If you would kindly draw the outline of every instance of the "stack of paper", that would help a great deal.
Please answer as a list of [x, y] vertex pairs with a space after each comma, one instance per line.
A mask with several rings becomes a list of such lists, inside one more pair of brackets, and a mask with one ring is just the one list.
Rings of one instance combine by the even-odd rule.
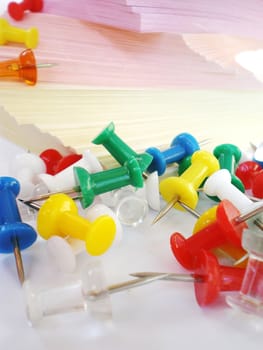
[[[238, 53], [247, 49], [253, 50], [261, 47], [262, 41], [222, 35], [208, 34], [140, 33], [126, 31], [72, 18], [46, 14], [29, 13], [19, 25], [25, 28], [35, 26], [39, 29], [40, 41], [35, 53], [38, 63], [49, 62], [58, 64], [52, 68], [39, 70], [39, 78], [36, 87], [30, 87], [20, 82], [1, 79], [0, 105], [6, 110], [0, 112], [1, 130], [5, 136], [33, 152], [39, 153], [48, 146], [45, 133], [49, 133], [61, 141], [65, 146], [69, 146], [80, 152], [89, 148], [101, 157], [107, 154], [103, 147], [92, 145], [91, 140], [112, 121], [116, 124], [116, 132], [132, 147], [137, 150], [145, 150], [148, 146], [167, 147], [176, 134], [186, 131], [192, 133], [199, 141], [211, 137], [210, 149], [219, 143], [230, 142], [240, 145], [262, 138], [260, 124], [262, 117], [263, 105], [262, 92], [263, 84], [250, 73], [237, 64], [235, 57]], [[11, 43], [1, 47], [1, 59], [13, 58], [19, 55], [24, 46]], [[22, 128], [17, 128], [13, 122], [13, 117]], [[63, 8], [70, 3], [65, 0]], [[18, 24], [8, 18], [13, 25]], [[32, 128], [34, 124], [40, 130]]]
[[263, 38], [263, 28], [262, 24], [263, 12], [262, 0], [236, 0], [228, 1], [194, 0], [190, 1], [180, 0], [98, 0], [79, 0], [77, 3], [71, 0], [46, 0], [44, 11], [49, 13], [63, 15], [91, 21], [97, 23], [140, 32], [164, 32], [187, 33], [221, 33], [231, 35], [239, 35], [247, 37]]
[[[44, 82], [62, 84], [81, 85], [90, 87], [111, 88], [186, 88], [241, 89], [259, 89], [263, 86], [249, 73], [236, 64], [220, 66], [212, 60], [209, 62], [198, 54], [193, 51], [191, 45], [187, 46], [182, 36], [167, 33], [155, 34], [144, 34], [129, 32], [101, 26], [66, 17], [35, 13], [27, 16], [19, 26], [25, 28], [38, 27], [40, 40], [35, 52], [38, 63], [47, 62], [58, 64], [52, 68], [39, 70], [39, 83]], [[17, 57], [22, 50], [21, 45], [11, 44], [1, 47], [0, 55], [2, 59]], [[250, 48], [259, 47], [258, 42], [254, 40], [250, 42], [246, 41], [244, 47]], [[233, 51], [238, 41], [234, 38], [229, 44], [224, 44], [227, 48], [231, 47]], [[0, 84], [6, 87], [9, 80], [2, 80]], [[17, 25], [16, 21], [9, 20], [13, 25]], [[234, 63], [234, 53], [231, 58]]]

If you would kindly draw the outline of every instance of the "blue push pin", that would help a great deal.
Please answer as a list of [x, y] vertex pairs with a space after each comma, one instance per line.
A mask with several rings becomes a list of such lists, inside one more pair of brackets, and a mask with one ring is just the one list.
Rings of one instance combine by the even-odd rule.
[[185, 133], [181, 133], [172, 140], [171, 146], [167, 150], [161, 151], [154, 147], [146, 148], [146, 152], [152, 155], [153, 159], [150, 165], [147, 170], [147, 171], [151, 173], [157, 171], [160, 177], [165, 171], [167, 165], [172, 163], [177, 162], [188, 156], [193, 154], [196, 151], [200, 149], [199, 143], [191, 134]]
[[22, 222], [18, 208], [16, 198], [20, 190], [20, 186], [18, 181], [11, 177], [0, 177], [0, 253], [14, 253], [17, 271], [19, 279], [22, 285], [25, 279], [23, 264], [20, 251], [27, 248], [33, 244], [37, 238], [37, 235], [34, 229], [29, 225]]

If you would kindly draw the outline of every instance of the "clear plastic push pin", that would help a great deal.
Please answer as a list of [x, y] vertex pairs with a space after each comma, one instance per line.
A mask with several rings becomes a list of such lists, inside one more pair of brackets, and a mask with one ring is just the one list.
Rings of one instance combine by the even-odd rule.
[[245, 275], [243, 281], [240, 292], [234, 295], [229, 295], [226, 299], [228, 304], [232, 307], [241, 311], [249, 314], [253, 314], [258, 316], [263, 317], [263, 236], [262, 231], [258, 230], [254, 227], [253, 230], [249, 229], [245, 230], [243, 234], [242, 241], [243, 246], [248, 252], [248, 263], [246, 269]]
[[45, 317], [71, 313], [79, 311], [86, 312], [91, 316], [91, 319], [105, 321], [111, 320], [112, 316], [110, 294], [137, 287], [154, 281], [161, 278], [160, 276], [156, 277], [137, 278], [121, 283], [109, 286], [106, 286], [106, 281], [100, 260], [87, 263], [82, 270], [81, 277], [77, 280], [71, 283], [51, 288], [43, 289], [35, 292], [31, 283], [28, 279], [23, 285], [26, 301], [26, 310], [28, 321], [31, 326], [35, 326]]
[[122, 224], [135, 227], [139, 225], [139, 224], [143, 222], [148, 213], [148, 208], [149, 210], [148, 204], [145, 198], [140, 196], [135, 189], [130, 186], [129, 187], [125, 187], [121, 189], [116, 193], [117, 199], [115, 209], [116, 215]]

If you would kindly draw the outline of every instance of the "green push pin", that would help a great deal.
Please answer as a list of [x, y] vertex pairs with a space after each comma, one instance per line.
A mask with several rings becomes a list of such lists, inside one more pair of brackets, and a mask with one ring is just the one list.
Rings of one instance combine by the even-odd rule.
[[96, 195], [104, 193], [129, 185], [136, 187], [143, 187], [144, 182], [141, 169], [139, 163], [135, 157], [131, 157], [130, 159], [126, 161], [124, 165], [121, 167], [116, 168], [91, 174], [85, 169], [80, 167], [74, 167], [74, 172], [75, 178], [81, 193], [80, 201], [83, 208], [88, 207], [93, 201]]
[[127, 145], [115, 132], [115, 127], [113, 122], [111, 122], [92, 142], [97, 145], [103, 145], [116, 160], [122, 165], [128, 160], [132, 157], [136, 158], [140, 166], [142, 173], [148, 168], [151, 163], [153, 158], [150, 154], [146, 153], [138, 154]]

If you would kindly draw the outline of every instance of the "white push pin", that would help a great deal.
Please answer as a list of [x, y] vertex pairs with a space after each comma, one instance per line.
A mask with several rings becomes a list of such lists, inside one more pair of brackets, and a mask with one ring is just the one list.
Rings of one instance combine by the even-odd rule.
[[150, 174], [147, 174], [147, 178], [145, 179], [146, 197], [149, 207], [154, 210], [158, 212], [160, 211], [161, 207], [160, 197], [159, 188], [159, 179], [157, 171], [154, 172]]
[[76, 185], [73, 168], [76, 167], [81, 167], [87, 169], [91, 173], [92, 173], [104, 170], [101, 165], [94, 155], [88, 150], [84, 152], [84, 153], [82, 158], [65, 169], [55, 175], [44, 174], [40, 174], [38, 177], [39, 181], [45, 184], [48, 189], [48, 191], [52, 193], [57, 192], [61, 192], [75, 187]]
[[73, 273], [76, 269], [77, 264], [76, 257], [80, 252], [85, 251], [85, 242], [77, 239], [73, 239], [63, 238], [59, 236], [51, 236], [47, 241], [47, 248], [50, 255], [54, 263], [61, 272], [68, 273]]
[[207, 195], [212, 196], [217, 196], [221, 200], [227, 199], [232, 202], [235, 207], [240, 211], [246, 210], [253, 202], [247, 196], [231, 183], [231, 176], [230, 172], [226, 169], [221, 169], [216, 172], [210, 176], [209, 176], [204, 185], [203, 190]]
[[17, 179], [20, 184], [20, 189], [19, 198], [23, 199], [32, 197], [32, 195], [36, 185], [38, 184], [38, 180], [37, 176], [42, 173], [45, 173], [46, 169], [46, 166], [43, 160], [38, 156], [34, 154], [30, 153], [23, 153], [16, 156], [14, 160], [10, 163], [9, 170], [10, 175]]

